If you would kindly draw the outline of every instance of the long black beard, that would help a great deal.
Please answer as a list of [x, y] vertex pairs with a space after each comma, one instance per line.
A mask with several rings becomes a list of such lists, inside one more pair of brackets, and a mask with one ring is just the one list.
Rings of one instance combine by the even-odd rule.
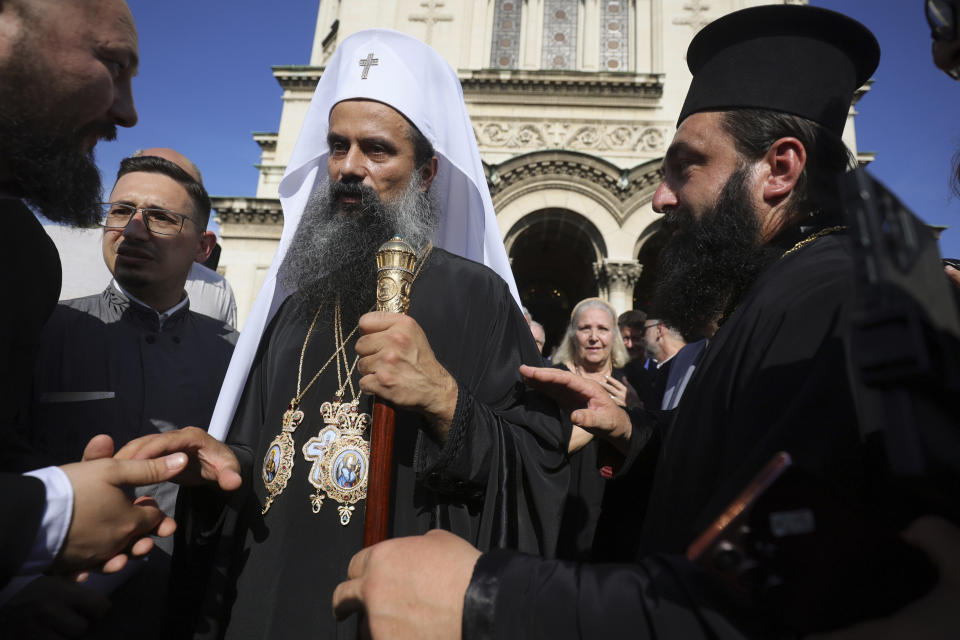
[[[292, 303], [296, 305], [295, 312], [301, 321], [309, 322], [319, 308], [324, 324], [331, 322], [334, 307], [339, 296], [344, 326], [352, 326], [361, 315], [374, 307], [376, 287], [376, 250], [396, 233], [420, 252], [433, 237], [440, 219], [428, 194], [421, 190], [422, 181], [415, 171], [404, 193], [393, 202], [383, 202], [374, 190], [361, 184], [328, 181], [317, 188], [309, 200], [288, 252], [278, 271], [278, 278], [281, 284], [294, 291]], [[359, 205], [344, 207], [337, 203], [343, 194], [361, 198]]]
[[730, 314], [762, 271], [778, 258], [783, 249], [773, 246], [761, 246], [759, 221], [752, 205], [747, 187], [748, 171], [742, 166], [731, 175], [714, 206], [698, 221], [688, 209], [677, 208], [667, 213], [664, 222], [666, 229], [675, 231], [660, 254], [654, 304], [659, 316], [688, 340], [695, 340], [709, 334], [712, 326]]
[[85, 139], [92, 134], [107, 140], [116, 139], [116, 127], [106, 122], [94, 122], [75, 130], [69, 130], [51, 108], [65, 108], [47, 89], [42, 80], [47, 74], [34, 63], [22, 49], [15, 46], [13, 50], [21, 52], [6, 68], [0, 81], [0, 152], [19, 195], [50, 220], [88, 228], [100, 222], [101, 178], [92, 154], [84, 151]]

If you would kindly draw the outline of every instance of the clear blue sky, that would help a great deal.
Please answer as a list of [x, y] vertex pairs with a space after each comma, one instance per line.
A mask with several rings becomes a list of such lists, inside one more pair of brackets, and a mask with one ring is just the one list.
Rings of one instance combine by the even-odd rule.
[[[256, 188], [259, 148], [250, 137], [252, 131], [275, 131], [279, 123], [281, 90], [271, 73], [271, 65], [308, 64], [319, 0], [285, 0], [276, 3], [248, 0], [215, 3], [208, 0], [128, 0], [138, 26], [142, 63], [133, 87], [141, 122], [131, 130], [120, 130], [117, 141], [98, 145], [98, 162], [109, 186], [120, 160], [139, 147], [168, 146], [178, 149], [199, 165], [211, 195], [253, 196]], [[934, 68], [930, 59], [930, 42], [921, 0], [813, 0], [813, 4], [841, 11], [863, 22], [878, 36], [883, 52], [873, 88], [858, 104], [857, 132], [859, 149], [877, 152], [877, 159], [870, 169], [928, 223], [951, 226], [940, 242], [945, 255], [960, 256], [960, 199], [950, 196], [950, 160], [960, 145], [960, 110], [956, 105], [960, 84]]]

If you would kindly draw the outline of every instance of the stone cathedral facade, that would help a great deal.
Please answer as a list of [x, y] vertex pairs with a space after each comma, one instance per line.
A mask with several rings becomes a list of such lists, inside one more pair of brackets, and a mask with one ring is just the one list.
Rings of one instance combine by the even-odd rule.
[[[659, 181], [661, 161], [671, 137], [690, 78], [683, 55], [695, 32], [726, 12], [766, 2], [759, 0], [321, 0], [311, 58], [306, 66], [273, 66], [273, 73], [284, 92], [278, 130], [253, 134], [262, 151], [256, 198], [214, 198], [221, 226], [221, 270], [234, 287], [241, 319], [246, 316], [269, 265], [280, 236], [282, 215], [276, 193], [315, 87], [326, 62], [344, 36], [365, 28], [386, 27], [409, 33], [434, 47], [458, 72], [484, 164], [498, 222], [523, 302], [547, 328], [550, 343], [559, 338], [574, 303], [592, 295], [608, 299], [617, 311], [648, 306], [661, 238], [659, 216], [652, 211], [651, 200]], [[844, 139], [856, 151], [852, 107]]]

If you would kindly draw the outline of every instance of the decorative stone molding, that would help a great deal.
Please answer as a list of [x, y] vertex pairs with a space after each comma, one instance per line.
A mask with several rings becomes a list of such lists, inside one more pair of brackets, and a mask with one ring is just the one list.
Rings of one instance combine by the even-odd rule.
[[488, 120], [476, 117], [473, 121], [475, 134], [481, 149], [508, 149], [520, 151], [528, 151], [559, 148], [587, 152], [664, 152], [669, 129], [665, 126], [623, 123], [591, 123]]
[[[658, 106], [663, 94], [664, 74], [617, 72], [601, 72], [483, 69], [479, 70], [462, 70], [458, 72], [466, 102], [493, 102], [515, 104], [519, 100], [527, 105], [540, 99], [555, 105], [558, 99], [574, 104], [595, 106], [600, 98], [609, 106], [643, 107], [645, 99], [649, 106]], [[314, 91], [325, 67], [305, 65], [279, 65], [272, 67], [273, 75], [284, 90]]]
[[870, 90], [874, 81], [873, 79], [870, 79], [855, 91], [853, 99], [851, 104], [851, 108], [858, 103], [861, 98]]
[[[521, 189], [523, 185], [541, 183], [550, 178], [558, 178], [567, 183], [581, 183], [609, 194], [618, 207], [628, 208], [625, 203], [638, 195], [652, 191], [659, 183], [662, 177], [659, 159], [649, 161], [629, 170], [622, 170], [600, 159], [579, 153], [551, 151], [534, 153], [517, 157], [495, 166], [486, 166], [487, 180], [493, 198], [502, 193]], [[501, 200], [501, 206], [506, 203]]]
[[272, 67], [273, 75], [284, 90], [306, 90], [313, 91], [316, 87], [325, 67], [319, 67], [307, 65], [279, 65]]
[[634, 286], [639, 279], [642, 271], [642, 266], [635, 260], [620, 261], [614, 260], [603, 260], [603, 263], [593, 263], [594, 276], [600, 284], [608, 289], [625, 289]]
[[544, 103], [556, 105], [558, 100], [571, 104], [582, 104], [595, 107], [600, 99], [608, 106], [620, 106], [620, 102], [631, 107], [643, 106], [642, 99], [657, 101], [663, 96], [663, 74], [638, 74], [622, 72], [540, 71], [497, 70], [488, 69], [484, 70], [461, 70], [459, 74], [466, 102], [484, 102], [536, 104], [538, 100]]
[[876, 152], [864, 151], [858, 151], [856, 155], [857, 162], [859, 167], [865, 167], [875, 160], [876, 156]]
[[236, 224], [273, 226], [283, 224], [283, 214], [279, 199], [264, 198], [211, 197], [211, 204], [216, 213], [221, 225]]
[[278, 139], [278, 132], [254, 132], [252, 136], [254, 140], [260, 147], [262, 151], [269, 152], [275, 151]]

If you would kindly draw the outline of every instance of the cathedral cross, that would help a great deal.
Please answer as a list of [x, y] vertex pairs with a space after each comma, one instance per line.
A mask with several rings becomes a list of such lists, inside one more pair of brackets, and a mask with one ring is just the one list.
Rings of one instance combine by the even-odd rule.
[[438, 0], [427, 0], [419, 4], [427, 10], [427, 14], [423, 14], [413, 15], [409, 17], [410, 21], [424, 22], [426, 26], [426, 34], [425, 41], [428, 45], [432, 43], [433, 28], [436, 23], [441, 22], [453, 21], [453, 16], [449, 14], [437, 14], [436, 11], [445, 6], [445, 3]]
[[683, 5], [683, 9], [691, 14], [683, 17], [673, 19], [673, 23], [679, 25], [689, 25], [696, 33], [711, 21], [704, 14], [709, 10], [710, 6], [701, 0], [692, 0]]
[[377, 66], [379, 62], [378, 58], [375, 58], [373, 53], [371, 51], [365, 59], [360, 59], [359, 64], [363, 69], [361, 76], [361, 79], [367, 79], [369, 71], [372, 66]]

